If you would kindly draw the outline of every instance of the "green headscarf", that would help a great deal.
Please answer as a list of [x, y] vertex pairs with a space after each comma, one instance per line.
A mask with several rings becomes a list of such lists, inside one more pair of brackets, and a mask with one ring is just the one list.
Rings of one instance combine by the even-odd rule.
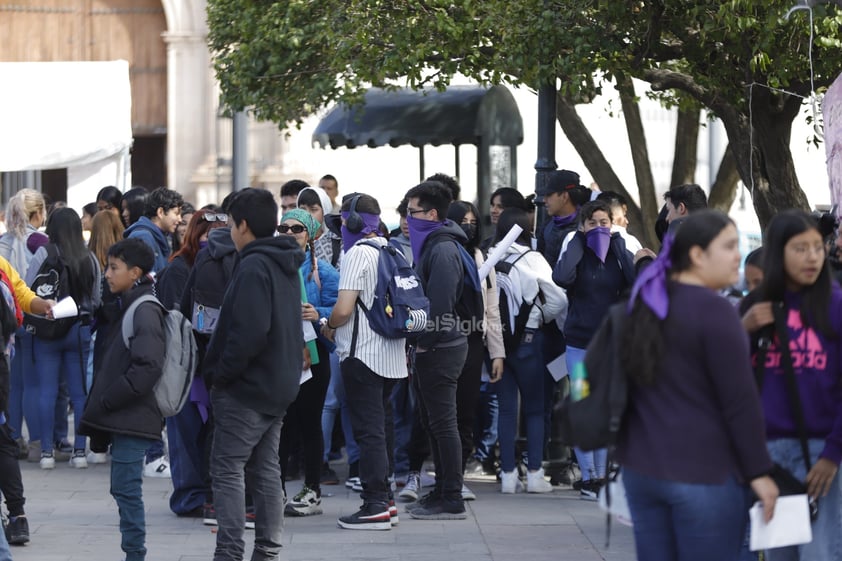
[[296, 208], [285, 213], [281, 219], [281, 223], [282, 223], [289, 219], [295, 220], [304, 225], [307, 230], [310, 240], [314, 240], [321, 225], [319, 222], [314, 219], [310, 213], [303, 209]]

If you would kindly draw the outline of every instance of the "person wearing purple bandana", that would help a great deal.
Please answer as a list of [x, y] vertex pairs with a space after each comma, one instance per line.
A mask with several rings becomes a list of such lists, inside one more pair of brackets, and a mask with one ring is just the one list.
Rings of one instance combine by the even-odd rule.
[[412, 379], [420, 399], [421, 420], [430, 436], [435, 464], [436, 482], [434, 491], [406, 508], [412, 518], [438, 520], [463, 519], [467, 517], [462, 494], [463, 478], [461, 441], [457, 425], [457, 386], [468, 352], [467, 335], [460, 330], [456, 308], [462, 296], [465, 272], [459, 246], [468, 239], [460, 226], [446, 219], [451, 201], [451, 192], [443, 185], [434, 181], [426, 181], [409, 190], [406, 195], [409, 236], [416, 269], [430, 302], [430, 312], [427, 330], [414, 341], [415, 353], [414, 363], [416, 374]]
[[[572, 372], [575, 365], [583, 361], [586, 349], [611, 305], [617, 302], [623, 293], [630, 289], [635, 279], [633, 257], [626, 249], [625, 243], [619, 233], [611, 233], [612, 215], [610, 206], [607, 202], [598, 200], [585, 204], [579, 211], [579, 229], [571, 239], [554, 268], [553, 280], [567, 291], [569, 307], [563, 330], [566, 340], [566, 359], [568, 371]], [[583, 479], [576, 484], [583, 498], [595, 500], [606, 473], [606, 453], [604, 449], [591, 452], [574, 449]]]
[[[621, 339], [620, 361], [629, 380], [628, 400], [618, 440], [617, 452], [634, 529], [637, 558], [651, 560], [706, 560], [737, 561], [741, 556], [751, 498], [746, 487], [750, 487], [762, 504], [765, 521], [772, 519], [779, 490], [770, 476], [773, 464], [767, 449], [762, 406], [751, 367], [748, 341], [736, 310], [718, 291], [737, 282], [741, 258], [736, 225], [722, 212], [705, 210], [689, 215], [677, 231], [667, 235], [661, 254], [636, 280], [629, 303], [618, 303], [630, 312], [616, 333]], [[808, 559], [830, 559], [819, 555]]]

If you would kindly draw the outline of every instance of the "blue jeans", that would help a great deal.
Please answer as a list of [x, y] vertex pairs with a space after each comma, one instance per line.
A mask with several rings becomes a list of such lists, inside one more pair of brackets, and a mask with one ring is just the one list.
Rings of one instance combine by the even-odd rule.
[[152, 440], [144, 438], [113, 433], [111, 444], [111, 485], [110, 492], [117, 504], [120, 518], [121, 546], [126, 555], [126, 561], [144, 561], [147, 551], [145, 545], [146, 530], [145, 525], [145, 511], [142, 496], [142, 475], [144, 464], [144, 452]]
[[32, 342], [33, 337], [20, 327], [15, 334], [15, 354], [10, 366], [10, 385], [9, 416], [8, 420], [14, 439], [20, 438], [23, 420], [26, 419], [30, 441], [40, 440], [40, 403], [37, 373], [34, 371]]
[[354, 463], [359, 461], [360, 453], [356, 441], [354, 440], [350, 417], [348, 410], [345, 392], [341, 374], [338, 355], [330, 352], [331, 375], [322, 416], [322, 425], [324, 444], [324, 461], [327, 462], [332, 446], [333, 429], [337, 414], [341, 415], [342, 428], [345, 441], [348, 463]]
[[633, 522], [637, 557], [640, 561], [738, 561], [747, 523], [746, 513], [750, 502], [747, 488], [739, 484], [732, 478], [722, 484], [697, 484], [672, 481], [646, 476], [626, 467], [623, 470], [623, 479]]
[[[766, 561], [811, 561], [815, 560], [830, 561], [842, 561], [842, 488], [840, 488], [840, 476], [837, 472], [827, 496], [819, 498], [819, 514], [817, 519], [812, 525], [813, 538], [811, 543], [765, 551]], [[799, 439], [778, 439], [767, 441], [767, 447], [772, 460], [792, 472], [795, 477], [803, 482], [806, 478], [806, 469]], [[823, 439], [809, 439], [808, 446], [811, 458], [811, 465], [815, 464], [826, 443]]]
[[[47, 340], [35, 337], [33, 341], [35, 371], [37, 376], [40, 389], [40, 424], [43, 433], [56, 425], [56, 402], [58, 397], [60, 378], [65, 380], [74, 412], [75, 436], [74, 449], [86, 449], [86, 437], [79, 435], [78, 430], [86, 399], [85, 381], [87, 360], [90, 347], [90, 328], [76, 323], [64, 337], [54, 340]], [[42, 452], [52, 453], [54, 444], [47, 434], [42, 434], [41, 443]]]
[[207, 458], [206, 447], [208, 426], [203, 421], [196, 404], [189, 400], [178, 414], [166, 419], [169, 455], [173, 489], [169, 500], [170, 508], [176, 515], [184, 515], [203, 506], [209, 497], [210, 491], [207, 484]]
[[[575, 446], [574, 449], [582, 477], [583, 482], [592, 479], [604, 479], [606, 476], [607, 460], [607, 449], [599, 449], [592, 451], [584, 451]], [[568, 371], [572, 373], [575, 365], [584, 361], [586, 349], [584, 349], [567, 346], [566, 353], [566, 363]]]
[[245, 488], [247, 484], [254, 501], [256, 521], [252, 561], [277, 561], [280, 557], [284, 505], [278, 452], [283, 415], [275, 416], [265, 415], [245, 407], [224, 391], [212, 390], [211, 399], [214, 415], [214, 429], [211, 459], [211, 476], [218, 527], [214, 561], [242, 561], [244, 553]]
[[501, 469], [505, 472], [512, 472], [515, 467], [515, 444], [518, 415], [518, 392], [526, 424], [528, 463], [528, 469], [534, 471], [541, 468], [544, 444], [544, 381], [543, 336], [540, 331], [529, 330], [525, 336], [532, 336], [531, 342], [522, 342], [511, 356], [506, 357], [503, 377], [495, 384], [499, 403], [499, 413], [498, 432], [499, 436]]
[[474, 435], [475, 458], [481, 462], [493, 457], [494, 447], [498, 442], [499, 404], [495, 385], [487, 381], [483, 381], [480, 390], [480, 395], [477, 414], [475, 418]]
[[5, 536], [5, 532], [0, 532], [0, 561], [12, 561], [9, 545], [7, 541]]

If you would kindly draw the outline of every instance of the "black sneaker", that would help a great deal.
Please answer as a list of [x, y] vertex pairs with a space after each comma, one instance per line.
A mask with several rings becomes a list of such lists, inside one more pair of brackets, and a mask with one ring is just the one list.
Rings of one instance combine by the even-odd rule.
[[358, 512], [338, 518], [338, 526], [345, 529], [354, 530], [390, 530], [392, 526], [391, 522], [391, 518], [388, 505], [384, 506], [378, 506], [370, 504], [363, 504]]
[[423, 496], [417, 501], [406, 505], [405, 510], [408, 513], [410, 513], [414, 510], [425, 507], [437, 500], [439, 496], [436, 490], [433, 490]]
[[468, 518], [463, 499], [453, 500], [446, 500], [438, 498], [421, 507], [413, 509], [409, 513], [412, 518], [424, 520], [460, 520]]
[[339, 480], [338, 476], [334, 470], [332, 470], [326, 461], [323, 465], [320, 480], [320, 484], [325, 485], [339, 485]]
[[7, 541], [12, 545], [24, 545], [30, 541], [28, 522], [25, 515], [20, 515], [18, 516], [10, 516], [6, 530]]
[[217, 526], [217, 517], [215, 509], [212, 503], [205, 503], [202, 516], [204, 525]]

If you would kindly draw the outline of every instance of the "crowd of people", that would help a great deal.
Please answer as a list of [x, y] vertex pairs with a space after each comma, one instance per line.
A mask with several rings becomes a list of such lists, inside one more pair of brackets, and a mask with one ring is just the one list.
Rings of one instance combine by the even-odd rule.
[[[585, 188], [572, 170], [553, 171], [530, 200], [509, 187], [491, 193], [491, 232], [474, 204], [463, 200], [456, 179], [440, 173], [407, 190], [397, 207], [401, 224], [390, 232], [377, 199], [359, 191], [339, 198], [337, 179], [326, 174], [315, 187], [299, 179], [285, 183], [278, 194], [251, 187], [197, 210], [172, 189], [104, 189], [81, 212], [45, 201], [38, 191], [23, 189], [9, 201], [0, 248], [0, 320], [8, 360], [0, 361], [0, 489], [9, 512], [0, 553], [30, 540], [19, 461], [31, 461], [50, 471], [62, 460], [77, 469], [111, 461], [111, 493], [119, 508], [121, 546], [127, 561], [146, 559], [142, 477], [172, 478], [171, 511], [217, 527], [215, 561], [242, 560], [245, 529], [255, 529], [253, 559], [278, 559], [284, 516], [322, 515], [322, 486], [341, 483], [329, 461], [343, 457], [348, 461], [347, 487], [361, 493], [360, 510], [337, 519], [342, 530], [389, 530], [399, 523], [398, 500], [414, 520], [466, 519], [465, 501], [477, 499], [463, 478], [472, 471], [498, 476], [501, 493], [552, 493], [559, 483], [571, 485], [583, 499], [594, 500], [621, 464], [639, 560], [756, 559], [745, 542], [752, 491], [770, 521], [779, 492], [775, 470], [790, 470], [820, 506], [811, 544], [767, 551], [764, 559], [842, 559], [842, 496], [837, 471], [842, 455], [842, 290], [832, 277], [827, 234], [813, 216], [799, 211], [782, 212], [769, 223], [763, 247], [745, 258], [746, 297], [736, 296], [742, 262], [736, 227], [724, 214], [710, 210], [698, 184], [670, 188], [656, 230], [664, 245], [656, 254], [629, 233], [623, 196]], [[569, 393], [567, 373], [580, 369], [592, 340], [614, 306], [626, 307], [621, 361], [629, 381], [629, 396], [616, 450], [569, 450], [558, 430], [559, 403]], [[166, 356], [165, 310], [179, 310], [192, 323], [199, 364], [186, 406], [164, 420], [153, 394]], [[55, 320], [54, 305], [71, 296], [79, 314]], [[288, 497], [285, 484], [302, 474], [302, 490]], [[535, 230], [536, 203], [549, 215], [543, 227]], [[432, 482], [422, 468], [429, 458], [434, 466]], [[133, 337], [123, 337], [128, 314]], [[154, 295], [162, 305], [146, 304], [146, 295]], [[67, 412], [74, 413], [71, 442]]]

